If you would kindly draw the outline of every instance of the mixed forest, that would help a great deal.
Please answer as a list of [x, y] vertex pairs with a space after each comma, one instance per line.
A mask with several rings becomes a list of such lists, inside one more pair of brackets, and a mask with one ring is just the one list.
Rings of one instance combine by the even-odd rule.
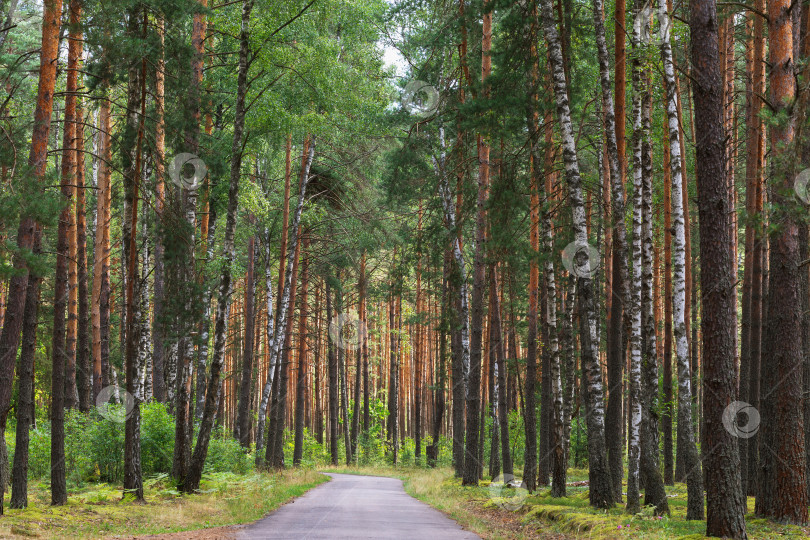
[[587, 500], [592, 508], [670, 516], [670, 485], [686, 485], [686, 520], [705, 520], [706, 536], [751, 538], [745, 515], [806, 527], [810, 500], [810, 141], [810, 2], [786, 0], [394, 0], [0, 0], [0, 511], [28, 506], [30, 482], [47, 479], [52, 505], [65, 505], [76, 486], [97, 481], [118, 483], [123, 498], [143, 500], [145, 479], [164, 474], [181, 493], [197, 493], [205, 473], [237, 467], [263, 470], [376, 463], [392, 466], [451, 467], [463, 487], [499, 479], [560, 499], [571, 491], [570, 470], [587, 469]]

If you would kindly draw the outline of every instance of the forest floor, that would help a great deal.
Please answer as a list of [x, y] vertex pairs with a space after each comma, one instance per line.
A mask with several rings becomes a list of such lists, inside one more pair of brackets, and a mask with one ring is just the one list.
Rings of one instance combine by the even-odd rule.
[[[24, 510], [6, 509], [6, 515], [0, 518], [0, 538], [97, 538], [183, 540], [229, 540], [237, 537], [244, 525], [258, 520], [287, 502], [329, 479], [313, 469], [293, 469], [278, 473], [255, 473], [244, 475], [221, 473], [205, 475], [200, 495], [183, 496], [170, 486], [164, 476], [145, 481], [146, 505], [121, 500], [121, 486], [105, 484], [91, 484], [71, 491], [68, 505], [51, 508], [49, 486], [44, 482], [33, 482], [29, 489], [29, 507]], [[325, 472], [387, 476], [401, 479], [407, 493], [441, 511], [467, 529], [486, 539], [529, 539], [564, 540], [577, 538], [602, 539], [696, 540], [704, 538], [705, 521], [686, 521], [686, 485], [667, 486], [671, 515], [659, 519], [646, 510], [635, 516], [626, 515], [623, 503], [608, 511], [597, 511], [588, 505], [587, 470], [569, 469], [567, 497], [553, 499], [547, 487], [532, 495], [517, 490], [507, 493], [486, 481], [476, 488], [462, 487], [450, 468], [367, 466], [328, 468]], [[810, 528], [778, 524], [753, 517], [753, 497], [748, 499], [748, 534], [751, 539], [789, 539], [810, 538]]]
[[239, 529], [238, 525], [256, 521], [285, 503], [329, 479], [310, 468], [273, 473], [253, 473], [245, 475], [218, 473], [204, 475], [200, 493], [190, 496], [182, 495], [169, 485], [165, 476], [145, 481], [145, 505], [121, 499], [121, 486], [106, 484], [90, 484], [80, 489], [70, 490], [69, 504], [59, 507], [51, 507], [49, 487], [46, 482], [33, 482], [29, 487], [29, 507], [23, 510], [6, 509], [4, 517], [0, 517], [0, 539], [43, 538], [119, 538], [123, 539], [146, 538], [156, 535], [162, 539], [175, 540], [183, 539], [216, 540], [233, 538]]

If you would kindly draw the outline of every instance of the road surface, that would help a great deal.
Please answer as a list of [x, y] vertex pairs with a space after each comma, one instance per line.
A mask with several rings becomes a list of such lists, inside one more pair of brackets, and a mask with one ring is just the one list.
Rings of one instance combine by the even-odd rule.
[[480, 539], [477, 535], [462, 529], [457, 523], [438, 511], [406, 494], [400, 480], [392, 478], [328, 473], [332, 480], [310, 491], [257, 522], [240, 531], [238, 539], [342, 539], [375, 538], [431, 540], [465, 540]]

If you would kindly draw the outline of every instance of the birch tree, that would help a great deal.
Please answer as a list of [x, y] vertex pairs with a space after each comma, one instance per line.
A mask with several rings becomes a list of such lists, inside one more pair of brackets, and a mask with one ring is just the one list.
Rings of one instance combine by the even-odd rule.
[[688, 338], [685, 325], [686, 313], [686, 255], [683, 199], [682, 192], [684, 188], [682, 171], [683, 161], [679, 140], [678, 101], [670, 34], [671, 28], [666, 0], [658, 0], [658, 16], [661, 27], [661, 54], [665, 81], [667, 125], [670, 161], [671, 193], [671, 211], [673, 230], [672, 260], [673, 276], [673, 323], [678, 381], [678, 425], [688, 426], [688, 429], [678, 429], [677, 451], [684, 454], [684, 464], [687, 471], [687, 519], [703, 519], [703, 475], [692, 428], [692, 392], [690, 374]]
[[589, 476], [590, 482], [589, 498], [591, 505], [600, 508], [611, 508], [614, 503], [613, 489], [605, 451], [605, 432], [602, 376], [596, 348], [597, 330], [591, 267], [598, 262], [582, 257], [588, 252], [588, 243], [580, 172], [569, 104], [568, 92], [560, 40], [550, 0], [540, 0], [541, 19], [549, 46], [549, 55], [557, 115], [562, 138], [565, 175], [572, 214], [572, 223], [578, 255], [575, 261], [576, 266], [579, 313], [582, 325], [586, 332], [581, 336], [582, 348], [582, 361], [587, 377], [588, 400], [586, 404], [588, 431]]

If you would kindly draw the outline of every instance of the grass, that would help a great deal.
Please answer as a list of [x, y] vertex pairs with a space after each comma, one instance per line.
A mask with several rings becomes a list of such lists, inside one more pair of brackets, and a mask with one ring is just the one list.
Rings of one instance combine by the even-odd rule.
[[[655, 517], [649, 508], [636, 515], [627, 515], [623, 503], [608, 511], [602, 511], [591, 508], [588, 499], [588, 485], [568, 486], [566, 498], [552, 498], [548, 487], [523, 498], [504, 499], [499, 489], [490, 490], [488, 480], [476, 488], [462, 487], [450, 468], [430, 469], [415, 467], [388, 467], [333, 468], [329, 472], [391, 476], [402, 479], [407, 493], [438, 509], [484, 538], [500, 539], [547, 538], [630, 539], [660, 540], [667, 539], [693, 540], [705, 538], [706, 521], [686, 521], [686, 485], [678, 483], [674, 486], [666, 486], [671, 514], [662, 518]], [[754, 497], [748, 498], [748, 513], [746, 517], [749, 539], [796, 539], [810, 537], [810, 528], [779, 524], [753, 516]], [[569, 469], [567, 482], [575, 483], [588, 479], [587, 470]]]
[[182, 495], [173, 488], [165, 475], [145, 481], [145, 505], [121, 499], [121, 487], [107, 484], [93, 484], [79, 491], [71, 492], [67, 506], [51, 507], [49, 487], [46, 483], [32, 483], [29, 487], [29, 507], [22, 510], [6, 510], [6, 515], [0, 518], [0, 538], [102, 538], [120, 535], [127, 536], [176, 532], [248, 523], [261, 518], [281, 505], [329, 479], [310, 469], [298, 469], [274, 473], [256, 472], [249, 474], [217, 473], [204, 475], [200, 494]]

